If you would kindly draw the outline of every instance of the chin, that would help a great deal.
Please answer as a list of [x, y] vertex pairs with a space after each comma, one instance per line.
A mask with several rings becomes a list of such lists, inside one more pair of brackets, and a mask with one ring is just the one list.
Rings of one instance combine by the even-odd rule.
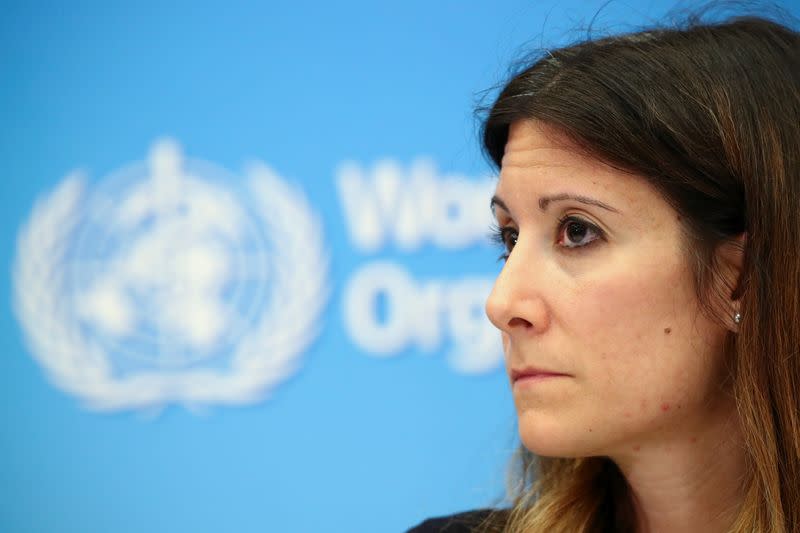
[[570, 458], [603, 455], [600, 451], [602, 447], [596, 434], [586, 428], [579, 428], [562, 419], [549, 419], [529, 413], [519, 417], [519, 434], [522, 444], [531, 452], [539, 456], [548, 457]]

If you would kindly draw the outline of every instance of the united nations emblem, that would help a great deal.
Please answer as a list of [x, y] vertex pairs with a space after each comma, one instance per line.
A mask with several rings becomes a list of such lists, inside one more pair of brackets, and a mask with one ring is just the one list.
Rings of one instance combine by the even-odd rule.
[[67, 176], [54, 190], [40, 198], [19, 233], [17, 253], [13, 267], [15, 312], [27, 338], [29, 349], [56, 385], [84, 400], [92, 408], [103, 410], [157, 408], [173, 402], [193, 407], [214, 404], [242, 404], [261, 400], [273, 387], [298, 369], [299, 357], [318, 333], [319, 317], [328, 298], [327, 261], [320, 222], [302, 193], [258, 162], [247, 168], [244, 180], [212, 164], [183, 157], [176, 141], [165, 139], [155, 143], [146, 162], [125, 167], [90, 187], [79, 171]]

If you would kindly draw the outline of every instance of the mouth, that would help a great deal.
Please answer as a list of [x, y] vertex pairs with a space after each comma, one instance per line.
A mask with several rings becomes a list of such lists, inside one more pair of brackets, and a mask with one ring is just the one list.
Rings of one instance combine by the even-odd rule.
[[512, 369], [511, 374], [511, 381], [513, 385], [519, 382], [533, 382], [546, 380], [561, 377], [573, 377], [568, 374], [547, 370], [535, 368], [524, 368], [522, 369]]

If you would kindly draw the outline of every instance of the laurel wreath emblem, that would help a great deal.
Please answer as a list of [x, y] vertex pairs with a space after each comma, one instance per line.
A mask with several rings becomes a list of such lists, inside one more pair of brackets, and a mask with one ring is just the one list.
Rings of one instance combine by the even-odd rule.
[[74, 310], [66, 296], [69, 290], [65, 265], [72, 236], [81, 220], [81, 206], [87, 190], [85, 175], [77, 173], [70, 174], [51, 192], [38, 200], [18, 236], [17, 253], [13, 266], [14, 310], [24, 331], [30, 352], [44, 368], [49, 378], [61, 389], [82, 399], [90, 409], [105, 411], [158, 408], [174, 403], [196, 408], [214, 404], [246, 404], [262, 400], [275, 385], [284, 380], [298, 369], [299, 357], [319, 333], [319, 318], [328, 300], [328, 257], [324, 250], [322, 226], [302, 192], [283, 181], [265, 165], [258, 163], [249, 167], [248, 191], [270, 236], [281, 243], [281, 257], [271, 265], [275, 291], [253, 327], [243, 334], [234, 347], [228, 369], [201, 368], [169, 371], [146, 370], [124, 376], [115, 375], [111, 360], [101, 344], [77, 327]]

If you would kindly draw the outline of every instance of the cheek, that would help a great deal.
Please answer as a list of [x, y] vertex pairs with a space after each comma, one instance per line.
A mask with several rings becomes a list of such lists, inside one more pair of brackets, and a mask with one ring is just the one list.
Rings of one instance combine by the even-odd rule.
[[698, 314], [698, 307], [686, 273], [668, 265], [664, 268], [641, 268], [629, 275], [615, 277], [601, 284], [596, 283], [584, 292], [587, 300], [583, 320], [575, 324], [573, 334], [583, 345], [581, 364], [588, 370], [587, 378], [597, 378], [598, 385], [624, 395], [652, 394], [682, 386], [686, 382], [682, 378], [688, 370], [686, 363], [691, 363], [690, 343], [697, 335], [695, 320]]
[[[674, 349], [684, 336], [689, 335], [688, 329], [698, 310], [691, 274], [685, 266], [669, 255], [639, 253], [620, 257], [616, 261], [584, 278], [574, 285], [572, 302], [566, 304], [573, 310], [561, 309], [565, 333], [586, 343], [591, 352], [612, 360], [634, 362], [657, 361], [660, 353]], [[591, 363], [591, 357], [587, 357], [587, 362]]]
[[564, 429], [563, 441], [590, 446], [661, 431], [691, 411], [700, 409], [714, 377], [714, 361], [719, 345], [716, 341], [717, 332], [699, 312], [689, 273], [678, 266], [663, 260], [631, 268], [625, 273], [610, 273], [604, 278], [597, 276], [578, 287], [573, 302], [563, 298], [566, 307], [554, 311], [557, 317], [559, 344], [565, 358], [572, 366], [576, 379], [571, 397], [563, 398], [560, 406], [545, 410], [528, 409], [520, 397], [520, 428], [534, 443], [538, 431], [529, 424], [540, 424], [543, 420], [539, 415], [550, 416], [551, 429]]
[[685, 426], [688, 420], [702, 422], [719, 379], [720, 350], [724, 332], [700, 312], [690, 272], [677, 255], [665, 252], [678, 249], [677, 243], [669, 241], [644, 251], [639, 249], [591, 262], [592, 268], [553, 271], [542, 294], [550, 312], [550, 327], [535, 341], [533, 357], [540, 356], [563, 365], [576, 378], [562, 387], [514, 395], [522, 441], [531, 451], [548, 456], [580, 456], [610, 453]]

